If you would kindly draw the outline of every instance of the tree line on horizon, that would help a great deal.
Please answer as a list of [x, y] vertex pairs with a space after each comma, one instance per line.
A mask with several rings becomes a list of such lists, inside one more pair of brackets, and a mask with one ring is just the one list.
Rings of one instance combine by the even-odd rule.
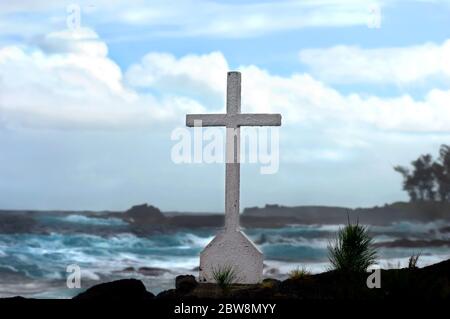
[[435, 201], [450, 202], [450, 145], [441, 145], [438, 158], [434, 161], [431, 154], [422, 155], [411, 163], [413, 169], [403, 166], [395, 166], [394, 170], [401, 174], [403, 178], [403, 188], [408, 194], [411, 201]]

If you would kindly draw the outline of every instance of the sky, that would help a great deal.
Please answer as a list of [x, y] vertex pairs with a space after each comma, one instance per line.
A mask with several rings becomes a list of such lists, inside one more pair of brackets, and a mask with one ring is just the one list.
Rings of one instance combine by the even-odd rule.
[[428, 153], [436, 156], [440, 145], [450, 141], [450, 1], [356, 1], [352, 0], [290, 1], [219, 1], [187, 0], [173, 1], [51, 1], [0, 1], [0, 209], [124, 210], [135, 204], [148, 203], [167, 211], [221, 212], [224, 208], [224, 189], [225, 169], [223, 163], [174, 163], [171, 153], [176, 141], [170, 139], [175, 129], [183, 127], [187, 113], [222, 113], [225, 109], [226, 72], [234, 69], [242, 73], [242, 113], [282, 113], [283, 121], [279, 131], [279, 169], [273, 174], [261, 174], [259, 163], [241, 163], [241, 208], [268, 204], [295, 205], [331, 205], [353, 207], [367, 207], [408, 199], [401, 186], [403, 180], [392, 168], [396, 165], [407, 165], [421, 154]]

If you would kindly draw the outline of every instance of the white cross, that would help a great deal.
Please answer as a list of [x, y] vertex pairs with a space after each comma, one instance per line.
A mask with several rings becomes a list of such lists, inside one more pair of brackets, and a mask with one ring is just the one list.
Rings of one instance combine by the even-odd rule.
[[216, 266], [224, 266], [223, 264], [237, 268], [240, 283], [256, 283], [260, 281], [262, 276], [263, 260], [262, 254], [246, 236], [240, 231], [239, 220], [240, 174], [240, 126], [281, 126], [281, 114], [241, 114], [241, 74], [237, 72], [228, 72], [227, 81], [226, 114], [190, 114], [186, 116], [186, 125], [190, 127], [225, 126], [227, 131], [226, 148], [226, 170], [225, 193], [225, 229], [214, 238], [202, 252], [200, 258], [200, 281], [213, 281], [213, 273]]
[[199, 126], [203, 127], [214, 126], [224, 126], [227, 128], [226, 151], [226, 171], [225, 194], [225, 230], [235, 230], [239, 229], [240, 166], [240, 126], [281, 126], [281, 114], [241, 114], [241, 74], [238, 72], [228, 72], [227, 83], [226, 114], [190, 114], [186, 116], [186, 125], [189, 127]]

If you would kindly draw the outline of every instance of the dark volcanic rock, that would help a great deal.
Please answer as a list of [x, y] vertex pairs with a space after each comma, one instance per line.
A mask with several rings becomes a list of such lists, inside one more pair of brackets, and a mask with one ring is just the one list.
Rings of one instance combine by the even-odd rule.
[[[430, 276], [434, 275], [437, 276], [446, 278], [447, 282], [450, 286], [450, 259], [434, 264], [425, 267], [420, 270]], [[449, 293], [450, 295], [450, 290]]]
[[438, 230], [441, 232], [444, 233], [450, 233], [450, 226], [445, 226], [447, 227], [444, 227]]
[[90, 288], [84, 292], [74, 297], [73, 299], [76, 300], [97, 301], [102, 300], [125, 300], [142, 301], [154, 299], [154, 295], [150, 292], [148, 292], [143, 284], [140, 280], [132, 279], [124, 279], [111, 282], [99, 284]]
[[175, 281], [175, 285], [177, 290], [183, 293], [187, 293], [193, 290], [198, 284], [194, 276], [190, 275], [181, 275], [176, 277]]
[[160, 276], [170, 271], [167, 269], [155, 267], [141, 267], [138, 269], [138, 273], [139, 273], [146, 276]]
[[391, 248], [400, 247], [433, 247], [450, 246], [450, 240], [437, 240], [439, 239], [431, 240], [415, 240], [403, 239], [400, 239], [389, 242], [385, 242], [375, 243], [374, 246], [377, 247], [387, 247]]
[[23, 233], [31, 233], [36, 225], [36, 222], [32, 215], [33, 214], [20, 213], [22, 214], [14, 213], [8, 213], [10, 212], [5, 213], [1, 212], [0, 215], [0, 233], [6, 234]]
[[423, 201], [419, 202], [398, 202], [380, 207], [351, 209], [343, 207], [313, 206], [302, 206], [290, 207], [278, 205], [267, 205], [263, 208], [255, 207], [245, 208], [241, 218], [243, 223], [248, 219], [248, 224], [254, 224], [256, 221], [252, 218], [260, 218], [265, 221], [271, 218], [277, 218], [284, 223], [288, 222], [287, 218], [292, 218], [294, 223], [309, 224], [341, 224], [347, 222], [347, 214], [353, 220], [359, 219], [360, 223], [375, 225], [387, 225], [395, 222], [406, 221], [425, 222], [437, 220], [443, 220], [450, 221], [450, 203], [429, 201]]
[[123, 220], [129, 223], [130, 229], [134, 234], [141, 235], [145, 235], [154, 232], [163, 231], [167, 230], [167, 217], [157, 208], [153, 206], [145, 204], [137, 205], [128, 210], [121, 216]]
[[369, 289], [366, 284], [367, 278], [371, 273], [346, 273], [331, 271], [318, 274], [305, 276], [297, 279], [288, 279], [281, 282], [274, 279], [266, 279], [260, 284], [252, 285], [234, 284], [225, 289], [221, 289], [218, 285], [210, 283], [197, 283], [194, 288], [185, 289], [181, 283], [185, 278], [192, 284], [196, 283], [194, 278], [189, 276], [177, 276], [176, 288], [160, 293], [156, 298], [161, 299], [183, 300], [188, 299], [205, 299], [224, 298], [236, 300], [246, 299], [251, 300], [288, 299], [311, 300], [359, 300], [363, 301], [376, 300], [450, 300], [450, 259], [443, 262], [420, 269], [399, 269], [381, 270], [381, 288]]
[[178, 293], [176, 289], [171, 289], [160, 292], [155, 298], [158, 299], [171, 299], [171, 300], [180, 298], [187, 299], [186, 297]]
[[166, 273], [170, 273], [170, 270], [162, 268], [154, 267], [141, 267], [137, 269], [133, 267], [128, 267], [116, 272], [121, 273], [134, 273], [132, 272], [138, 273], [145, 276], [160, 276]]
[[192, 228], [213, 227], [222, 227], [224, 223], [224, 214], [181, 214], [174, 216], [170, 217], [167, 221], [171, 226], [180, 227]]
[[276, 279], [271, 278], [267, 278], [262, 281], [261, 286], [271, 288], [278, 290], [280, 287], [281, 281]]
[[134, 206], [128, 210], [124, 214], [124, 218], [133, 223], [146, 223], [144, 224], [153, 223], [158, 223], [163, 221], [167, 218], [163, 215], [159, 209], [151, 205], [145, 204], [141, 204], [143, 205], [138, 205]]
[[286, 298], [279, 293], [281, 284], [280, 280], [269, 278], [265, 278], [261, 284], [253, 285], [233, 285], [229, 298], [236, 299], [273, 299]]
[[[214, 283], [197, 283], [193, 276], [177, 276], [176, 281], [176, 288], [164, 291], [157, 295], [155, 299], [172, 300], [191, 300], [223, 298], [235, 300], [274, 300], [287, 299], [310, 300], [316, 301], [320, 300], [371, 301], [379, 300], [396, 301], [402, 300], [433, 301], [450, 301], [450, 259], [427, 267], [411, 269], [406, 268], [400, 269], [381, 270], [381, 287], [372, 289], [367, 288], [366, 281], [369, 273], [341, 273], [334, 271], [311, 275], [296, 279], [288, 279], [281, 282], [274, 279], [266, 279], [260, 284], [232, 284], [224, 290]], [[75, 300], [99, 301], [104, 300], [111, 300], [115, 301], [126, 300], [141, 301], [152, 300], [155, 296], [146, 290], [142, 282], [134, 279], [126, 279], [100, 284], [93, 287], [73, 298]], [[15, 300], [19, 302], [26, 299], [20, 297], [16, 297], [3, 300]]]

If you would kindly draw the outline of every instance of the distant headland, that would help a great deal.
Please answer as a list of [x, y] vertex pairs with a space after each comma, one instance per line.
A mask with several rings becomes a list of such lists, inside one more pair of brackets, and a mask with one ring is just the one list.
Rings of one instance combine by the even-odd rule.
[[[388, 225], [398, 222], [418, 222], [425, 223], [439, 220], [450, 221], [450, 203], [434, 201], [418, 201], [416, 202], [398, 202], [370, 208], [351, 208], [327, 206], [295, 206], [291, 207], [279, 205], [265, 205], [265, 207], [255, 207], [245, 208], [241, 214], [241, 224], [246, 228], [272, 228], [283, 227], [287, 225], [300, 224], [308, 225], [317, 224], [329, 225], [334, 224], [346, 224], [348, 217], [352, 220], [359, 220], [360, 223], [372, 225]], [[225, 216], [221, 213], [171, 212], [163, 212], [156, 207], [146, 204], [141, 204], [132, 207], [124, 212], [114, 211], [49, 211], [27, 210], [0, 210], [0, 233], [46, 233], [46, 228], [36, 222], [36, 217], [44, 215], [53, 215], [57, 216], [74, 214], [94, 218], [117, 218], [127, 224], [131, 231], [137, 234], [146, 234], [154, 232], [169, 231], [184, 228], [222, 227]]]

